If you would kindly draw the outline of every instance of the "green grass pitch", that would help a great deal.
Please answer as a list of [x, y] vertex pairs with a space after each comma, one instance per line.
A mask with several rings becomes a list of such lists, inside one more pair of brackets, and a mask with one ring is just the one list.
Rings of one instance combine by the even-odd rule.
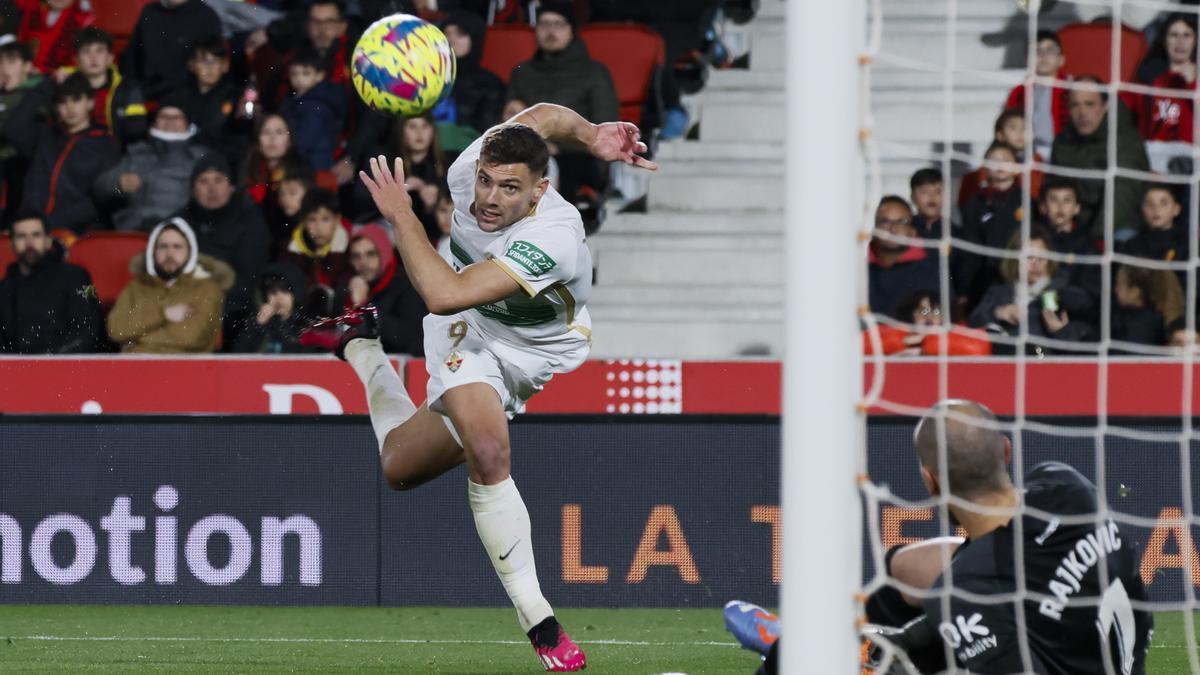
[[[272, 672], [535, 673], [542, 670], [509, 609], [413, 608], [289, 608], [235, 607], [25, 606], [0, 606], [0, 672], [27, 671], [76, 672], [156, 671], [161, 672]], [[759, 662], [755, 655], [738, 648], [723, 627], [720, 609], [576, 609], [561, 611], [560, 617], [589, 655], [588, 673], [753, 673]], [[1147, 672], [1172, 675], [1190, 672], [1181, 614], [1163, 613], [1156, 616], [1156, 632]]]

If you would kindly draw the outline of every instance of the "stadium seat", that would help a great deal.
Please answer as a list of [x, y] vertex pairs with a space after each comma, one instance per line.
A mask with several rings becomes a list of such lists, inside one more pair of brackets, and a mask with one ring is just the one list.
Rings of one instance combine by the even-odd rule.
[[507, 85], [512, 71], [519, 63], [531, 59], [537, 49], [534, 31], [530, 26], [519, 24], [504, 24], [488, 26], [486, 34], [483, 52], [480, 63], [485, 68], [498, 76]]
[[339, 187], [336, 176], [333, 172], [325, 170], [320, 170], [315, 172], [315, 183], [316, 187], [337, 193]]
[[[1065, 72], [1068, 76], [1075, 77], [1094, 75], [1105, 81], [1111, 81], [1112, 24], [1105, 22], [1072, 24], [1059, 29], [1058, 34], [1066, 57]], [[1147, 42], [1143, 34], [1127, 25], [1121, 24], [1121, 52], [1120, 77], [1123, 82], [1132, 81], [1138, 65], [1147, 52]]]
[[0, 279], [3, 279], [6, 274], [8, 266], [16, 260], [16, 258], [12, 251], [11, 242], [11, 237], [6, 233], [0, 233]]
[[132, 278], [129, 268], [129, 263], [132, 257], [145, 251], [149, 235], [139, 232], [92, 232], [78, 240], [69, 252], [69, 261], [83, 267], [89, 272], [96, 290], [97, 297], [104, 308], [112, 307], [121, 291]]
[[579, 36], [585, 42], [591, 58], [605, 64], [613, 78], [620, 106], [620, 119], [640, 124], [644, 105], [653, 99], [657, 104], [658, 94], [656, 74], [665, 62], [665, 46], [660, 34], [648, 27], [637, 23], [628, 22], [624, 23], [600, 23], [590, 24], [580, 29]]
[[119, 54], [127, 44], [143, 7], [155, 0], [93, 0], [93, 7], [95, 19], [94, 25], [112, 35], [114, 41], [113, 50], [114, 54]]

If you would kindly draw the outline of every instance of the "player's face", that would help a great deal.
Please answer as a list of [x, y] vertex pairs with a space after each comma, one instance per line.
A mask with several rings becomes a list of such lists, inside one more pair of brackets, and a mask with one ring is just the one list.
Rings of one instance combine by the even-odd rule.
[[356, 274], [369, 282], [374, 282], [380, 274], [381, 263], [379, 253], [374, 243], [365, 238], [360, 238], [351, 244], [349, 251], [350, 262]]
[[1048, 276], [1049, 272], [1049, 260], [1041, 254], [1049, 252], [1045, 243], [1039, 239], [1035, 239], [1030, 242], [1028, 249], [1029, 253], [1027, 282], [1031, 285]]
[[1154, 230], [1168, 230], [1173, 226], [1175, 219], [1181, 213], [1181, 207], [1170, 192], [1160, 189], [1148, 190], [1144, 197], [1141, 208], [1143, 218], [1148, 228]]
[[270, 161], [277, 161], [283, 158], [290, 147], [290, 131], [282, 118], [276, 115], [272, 115], [265, 120], [260, 130], [258, 137], [259, 149], [264, 158]]
[[1045, 77], [1051, 77], [1055, 76], [1065, 63], [1065, 59], [1059, 46], [1052, 40], [1043, 40], [1037, 43], [1036, 52], [1036, 71], [1037, 75]]
[[215, 170], [208, 170], [197, 176], [193, 186], [193, 196], [199, 206], [205, 209], [212, 210], [224, 207], [231, 200], [234, 190], [233, 185], [228, 177], [219, 171]]
[[468, 55], [471, 51], [472, 43], [470, 35], [456, 24], [450, 24], [445, 27], [444, 33], [456, 57], [460, 59]]
[[28, 267], [32, 267], [38, 263], [50, 247], [50, 239], [46, 233], [44, 224], [40, 220], [34, 219], [25, 219], [13, 222], [11, 244], [13, 253], [22, 264]]
[[197, 52], [188, 62], [188, 67], [201, 87], [208, 88], [215, 86], [228, 71], [229, 67], [228, 60], [206, 52]]
[[92, 97], [82, 96], [66, 98], [55, 105], [55, 109], [63, 128], [73, 132], [88, 127], [93, 101]]
[[943, 205], [943, 183], [933, 183], [919, 186], [912, 192], [911, 199], [917, 207], [917, 211], [927, 220], [935, 221], [941, 218]]
[[189, 248], [187, 240], [182, 233], [174, 229], [169, 228], [163, 230], [155, 242], [154, 253], [155, 268], [161, 278], [168, 279], [174, 278], [179, 275], [187, 261], [189, 254]]
[[314, 47], [323, 51], [328, 49], [345, 34], [346, 24], [335, 4], [316, 4], [311, 7], [309, 12], [308, 29], [309, 38]]
[[486, 163], [480, 160], [477, 165], [473, 207], [480, 229], [486, 232], [495, 232], [510, 226], [528, 215], [541, 197], [549, 183], [545, 178], [534, 178], [527, 164], [498, 164]]
[[303, 224], [305, 231], [318, 248], [328, 245], [333, 239], [336, 229], [340, 224], [338, 216], [326, 208], [319, 208], [305, 217]]
[[1070, 231], [1073, 222], [1080, 210], [1080, 206], [1073, 189], [1053, 189], [1046, 192], [1041, 204], [1040, 209], [1048, 224], [1055, 230], [1061, 232]]
[[298, 180], [284, 180], [279, 185], [277, 196], [278, 202], [281, 209], [286, 216], [291, 217], [295, 216], [299, 211], [301, 207], [304, 195], [306, 194], [306, 188], [303, 182]]
[[1093, 91], [1071, 91], [1069, 101], [1069, 107], [1071, 120], [1077, 131], [1083, 135], [1088, 135], [1096, 131], [1100, 127], [1108, 108], [1100, 93]]
[[423, 117], [417, 117], [405, 121], [402, 133], [405, 148], [411, 153], [426, 153], [432, 145], [436, 128], [429, 120]]
[[547, 52], [559, 52], [566, 48], [573, 38], [573, 31], [566, 18], [555, 12], [543, 12], [538, 18], [535, 30], [536, 40], [539, 48]]
[[1166, 35], [1166, 48], [1169, 59], [1172, 64], [1183, 64], [1193, 61], [1196, 48], [1197, 34], [1183, 21], [1177, 20], [1168, 27]]
[[79, 71], [87, 77], [96, 77], [105, 73], [113, 62], [113, 55], [107, 46], [101, 43], [92, 43], [84, 46], [77, 52], [77, 63]]
[[[890, 202], [884, 204], [877, 210], [875, 223], [876, 228], [897, 236], [913, 237], [916, 233], [912, 223], [912, 213], [908, 208], [896, 203]], [[908, 249], [907, 244], [876, 237], [873, 243], [877, 249], [887, 252], [899, 252]]]

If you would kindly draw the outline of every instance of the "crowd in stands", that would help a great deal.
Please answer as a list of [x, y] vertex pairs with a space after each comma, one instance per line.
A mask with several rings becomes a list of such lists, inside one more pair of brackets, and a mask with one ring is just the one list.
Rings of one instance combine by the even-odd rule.
[[[55, 354], [119, 351], [162, 353], [302, 353], [298, 333], [311, 320], [370, 302], [380, 307], [385, 350], [421, 354], [424, 305], [408, 281], [386, 224], [356, 177], [368, 157], [401, 158], [416, 211], [432, 241], [445, 251], [453, 208], [445, 183], [446, 171], [456, 155], [488, 128], [525, 106], [545, 101], [568, 105], [597, 123], [630, 116], [604, 58], [623, 54], [592, 54], [581, 34], [591, 21], [641, 20], [660, 47], [644, 92], [634, 92], [635, 114], [648, 137], [655, 128], [666, 138], [681, 136], [687, 123], [670, 65], [698, 45], [722, 0], [649, 4], [620, 0], [514, 2], [394, 0], [264, 0], [232, 10], [224, 0], [163, 0], [142, 5], [126, 36], [98, 28], [101, 0], [8, 0], [0, 3], [0, 289], [0, 353]], [[457, 81], [449, 97], [427, 114], [409, 119], [387, 117], [366, 108], [352, 88], [349, 60], [358, 34], [375, 19], [399, 11], [420, 16], [442, 27], [457, 58]], [[610, 184], [607, 168], [576, 148], [554, 146], [551, 177], [560, 192], [579, 205], [590, 232], [599, 226]], [[530, 55], [507, 71], [485, 63], [485, 43], [497, 26], [527, 31]], [[79, 252], [111, 243], [110, 258], [97, 261]]]
[[[966, 174], [958, 186], [947, 184], [939, 167], [922, 168], [912, 176], [910, 197], [885, 196], [877, 206], [869, 259], [869, 300], [872, 311], [894, 321], [884, 321], [882, 352], [892, 354], [938, 354], [941, 349], [931, 328], [954, 323], [946, 347], [952, 355], [1012, 354], [1021, 334], [1029, 337], [1025, 347], [1033, 354], [1095, 354], [1100, 340], [1110, 340], [1110, 354], [1147, 353], [1146, 347], [1195, 345], [1198, 336], [1187, 329], [1188, 303], [1186, 265], [1193, 251], [1189, 183], [1194, 163], [1193, 110], [1197, 76], [1197, 21], [1195, 13], [1172, 13], [1150, 26], [1156, 38], [1135, 72], [1136, 83], [1155, 88], [1110, 97], [1107, 83], [1099, 75], [1068, 76], [1062, 42], [1054, 31], [1038, 31], [1033, 71], [1038, 77], [1016, 87], [1002, 104], [981, 169]], [[1113, 264], [1105, 265], [1101, 256], [1108, 249], [1116, 256]], [[944, 204], [952, 188], [957, 188], [957, 203]], [[1080, 175], [1081, 170], [1111, 174], [1107, 177]], [[948, 238], [941, 221], [951, 217]]]

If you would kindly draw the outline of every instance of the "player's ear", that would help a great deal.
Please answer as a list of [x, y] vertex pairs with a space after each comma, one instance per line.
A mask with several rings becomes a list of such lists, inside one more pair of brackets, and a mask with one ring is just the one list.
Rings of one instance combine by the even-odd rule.
[[535, 203], [540, 200], [551, 183], [548, 178], [542, 177], [535, 186], [532, 198], [532, 202]]
[[923, 465], [920, 468], [921, 479], [928, 493], [932, 496], [939, 496], [939, 488], [937, 480], [929, 470], [928, 468]]

